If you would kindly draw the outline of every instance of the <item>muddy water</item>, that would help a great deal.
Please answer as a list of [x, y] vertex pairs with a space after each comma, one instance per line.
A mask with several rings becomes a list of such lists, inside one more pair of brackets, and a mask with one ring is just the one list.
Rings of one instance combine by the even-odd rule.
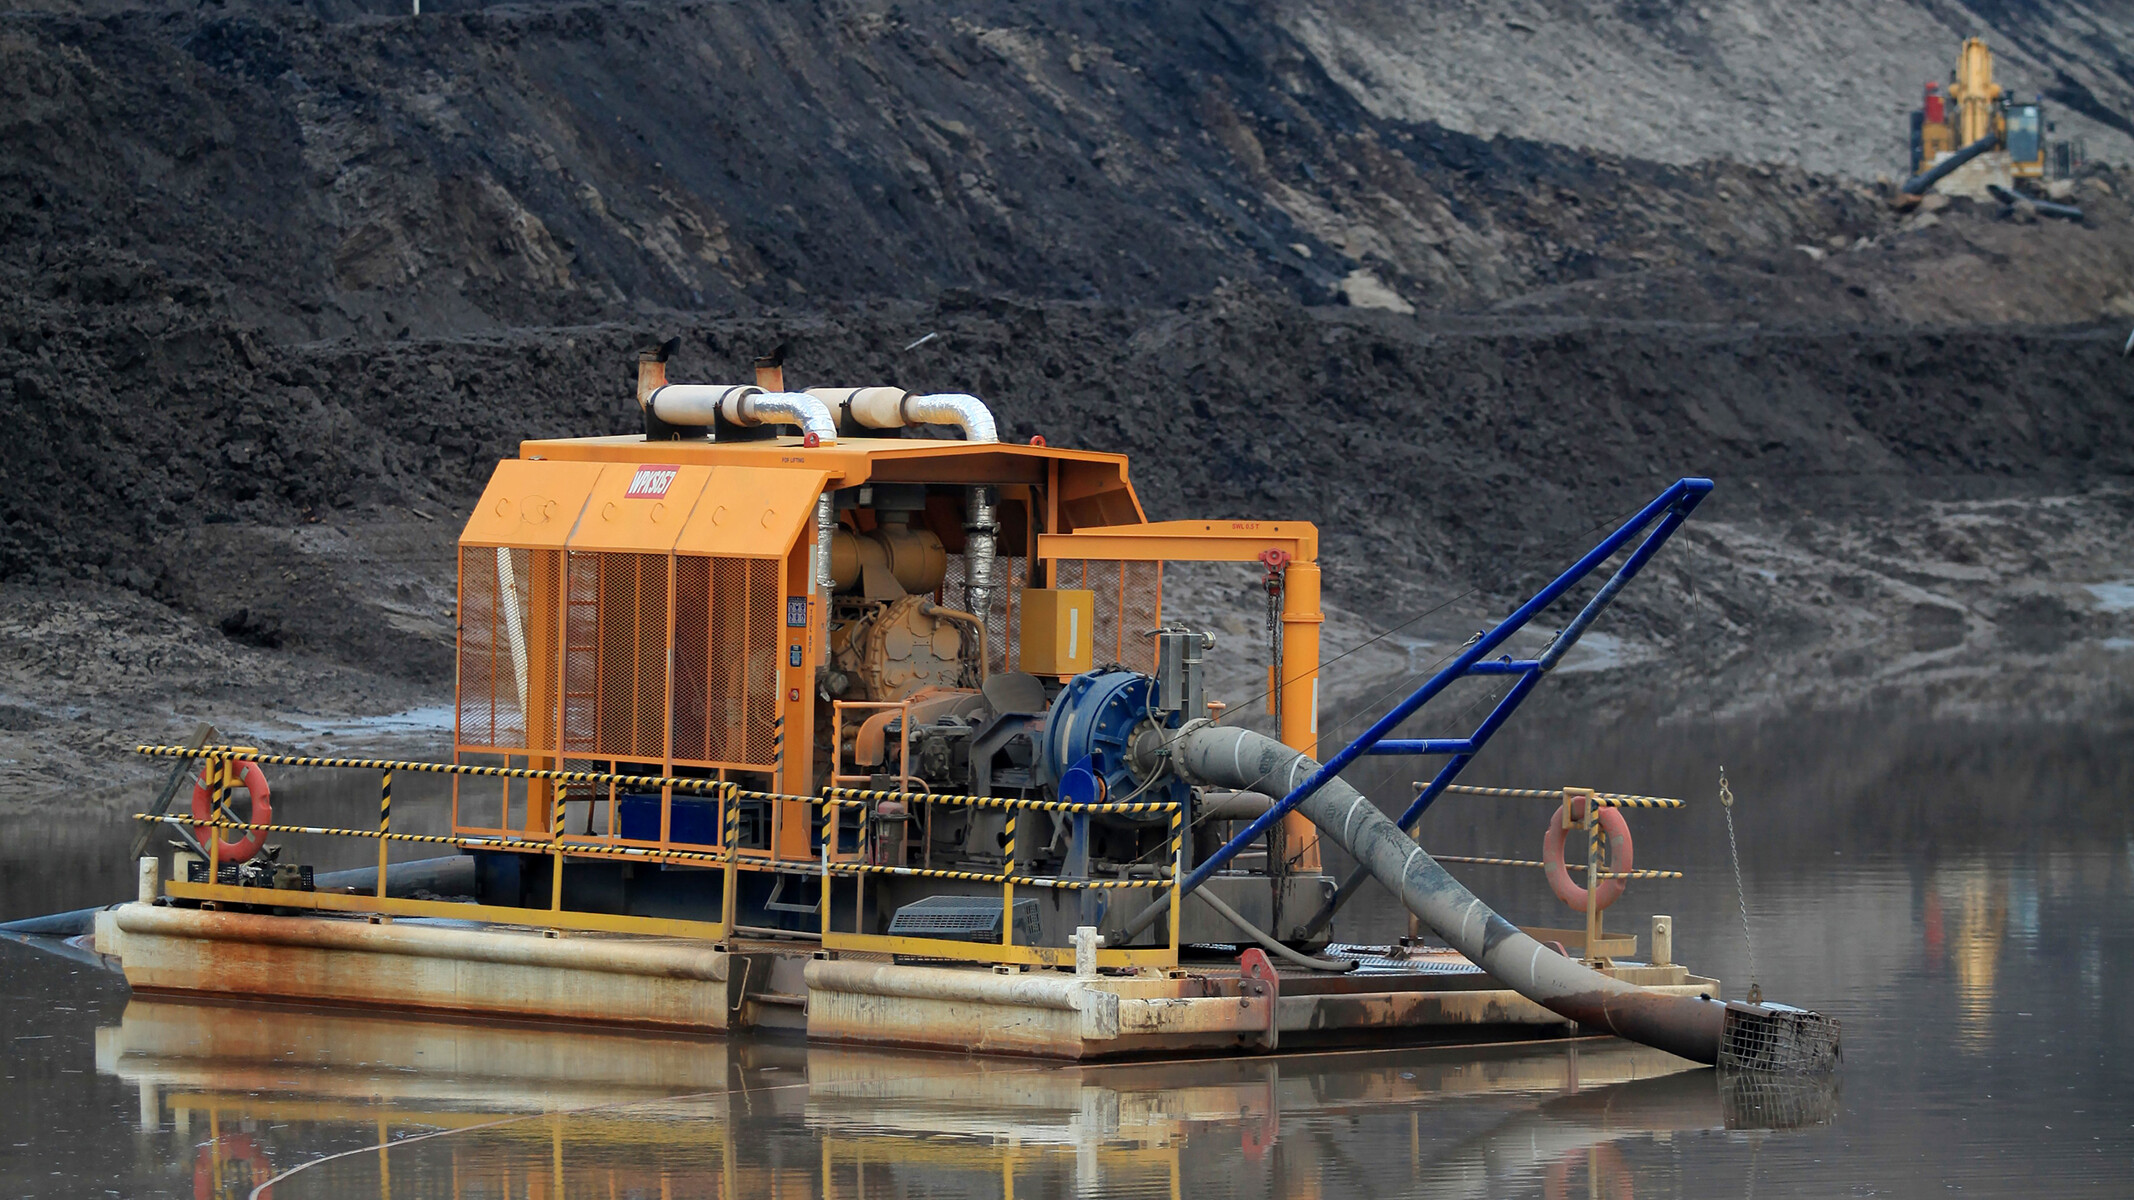
[[[2134, 763], [2111, 734], [2001, 725], [1903, 725], [1870, 713], [1715, 729], [1626, 723], [1565, 738], [1561, 717], [1493, 747], [1477, 782], [1592, 785], [1686, 796], [1689, 810], [1633, 817], [1639, 865], [1685, 869], [1683, 883], [1641, 884], [1610, 914], [1610, 927], [1643, 933], [1653, 912], [1676, 916], [1678, 956], [1739, 992], [1750, 976], [1721, 811], [1711, 799], [1722, 760], [1734, 785], [1757, 977], [1771, 995], [1831, 1012], [1846, 1023], [1846, 1061], [1835, 1094], [1748, 1092], [1669, 1058], [1609, 1040], [1090, 1068], [830, 1050], [777, 1041], [712, 1042], [129, 1000], [122, 983], [93, 964], [0, 942], [0, 1195], [244, 1195], [256, 1182], [316, 1161], [275, 1186], [273, 1196], [1191, 1195], [1738, 1196], [2124, 1195], [2134, 1164], [2134, 1037], [2123, 1014], [2134, 975], [2134, 833], [2125, 811]], [[1544, 814], [1506, 802], [1449, 800], [1429, 818], [1431, 843], [1447, 852], [1530, 857]], [[8, 862], [5, 916], [82, 901], [90, 886], [59, 859]], [[1516, 920], [1570, 924], [1536, 877], [1477, 865], [1461, 873]], [[369, 799], [320, 794], [309, 820]], [[1374, 904], [1360, 917], [1382, 933], [1398, 920]], [[116, 870], [96, 878], [102, 900], [125, 882]]]

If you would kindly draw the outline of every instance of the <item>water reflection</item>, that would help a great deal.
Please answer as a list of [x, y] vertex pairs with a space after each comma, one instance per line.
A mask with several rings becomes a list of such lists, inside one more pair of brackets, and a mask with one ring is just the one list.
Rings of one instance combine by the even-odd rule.
[[[241, 1195], [263, 1160], [276, 1172], [332, 1153], [355, 1152], [278, 1184], [277, 1196], [381, 1195], [548, 1196], [701, 1195], [1066, 1195], [1094, 1191], [1205, 1196], [1436, 1194], [1617, 1195], [1624, 1174], [1638, 1195], [2123, 1195], [2134, 1152], [2134, 1028], [2121, 1015], [2134, 981], [2134, 839], [2128, 832], [2134, 761], [2122, 732], [1925, 724], [1870, 714], [1732, 728], [1657, 726], [1629, 716], [1576, 727], [1533, 713], [1493, 745], [1475, 783], [1590, 782], [1693, 800], [1681, 813], [1634, 819], [1640, 859], [1689, 871], [1686, 881], [1632, 891], [1609, 917], [1637, 930], [1656, 912], [1676, 915], [1676, 956], [1739, 990], [1751, 976], [1720, 812], [1709, 800], [1718, 760], [1731, 768], [1760, 976], [1767, 990], [1840, 1017], [1847, 1039], [1842, 1098], [1774, 1096], [1660, 1064], [1621, 1070], [1623, 1048], [1604, 1043], [1102, 1068], [855, 1055], [785, 1043], [733, 1043], [412, 1023], [365, 1015], [198, 1009], [125, 997], [122, 983], [90, 962], [0, 945], [0, 1195]], [[15, 858], [0, 852], [0, 901], [18, 915], [109, 900], [133, 889], [119, 851], [133, 830], [55, 810], [18, 818]], [[1430, 836], [1446, 847], [1528, 852], [1540, 833], [1534, 812], [1475, 804], [1433, 812]], [[1564, 912], [1536, 873], [1476, 869], [1472, 882], [1509, 916], [1546, 925]], [[1405, 929], [1391, 906], [1358, 905], [1351, 936], [1385, 938]], [[72, 849], [98, 838], [111, 879], [92, 878]], [[1678, 1086], [1699, 1110], [1683, 1115], [1663, 1092]], [[298, 809], [331, 822], [333, 800]]]
[[1958, 1010], [1957, 1043], [1967, 1050], [1984, 1051], [1991, 1043], [1996, 974], [2008, 920], [2008, 887], [2004, 875], [1989, 872], [1981, 862], [1937, 869], [1929, 879], [1925, 900], [1925, 938], [1930, 960], [1944, 955], [1953, 977]]
[[348, 1152], [281, 1178], [265, 1195], [398, 1197], [1032, 1195], [1292, 1195], [1422, 1188], [1434, 1195], [1481, 1196], [1528, 1189], [1629, 1197], [1634, 1173], [1621, 1144], [1734, 1126], [1716, 1075], [1654, 1051], [1606, 1040], [1505, 1047], [1085, 1067], [856, 1051], [783, 1042], [720, 1042], [135, 999], [96, 1039], [97, 1070], [136, 1089], [143, 1133], [169, 1132], [169, 1152], [187, 1157], [195, 1196], [239, 1196], [309, 1161]]

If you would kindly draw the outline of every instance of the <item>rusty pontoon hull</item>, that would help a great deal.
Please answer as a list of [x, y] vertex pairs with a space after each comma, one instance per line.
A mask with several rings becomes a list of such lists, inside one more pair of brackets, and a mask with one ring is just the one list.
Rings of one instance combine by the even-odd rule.
[[[812, 943], [695, 940], [440, 923], [220, 912], [135, 903], [99, 914], [96, 948], [118, 960], [136, 991], [664, 1029], [699, 1034], [781, 1030], [815, 1041], [1078, 1060], [1188, 1053], [1251, 1053], [1273, 1049], [1500, 1038], [1572, 1031], [1567, 1022], [1447, 952], [1365, 960], [1364, 970], [1341, 976], [1282, 974], [1271, 989], [1245, 983], [1234, 965], [1214, 962], [1173, 970], [1091, 975], [967, 966], [898, 964], [879, 957], [821, 958]], [[1682, 995], [1718, 995], [1718, 983], [1675, 966], [1615, 968], [1624, 980]]]

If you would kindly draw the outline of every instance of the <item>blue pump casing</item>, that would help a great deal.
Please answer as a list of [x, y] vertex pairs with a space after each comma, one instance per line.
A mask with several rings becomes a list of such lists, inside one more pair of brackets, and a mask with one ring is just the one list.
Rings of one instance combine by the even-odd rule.
[[1129, 767], [1129, 752], [1134, 732], [1152, 720], [1163, 728], [1177, 728], [1183, 716], [1152, 709], [1154, 679], [1135, 671], [1088, 672], [1071, 680], [1051, 705], [1041, 743], [1040, 776], [1061, 801], [1077, 804], [1124, 801], [1184, 803], [1189, 797], [1189, 786], [1173, 773], [1135, 794], [1141, 786]]

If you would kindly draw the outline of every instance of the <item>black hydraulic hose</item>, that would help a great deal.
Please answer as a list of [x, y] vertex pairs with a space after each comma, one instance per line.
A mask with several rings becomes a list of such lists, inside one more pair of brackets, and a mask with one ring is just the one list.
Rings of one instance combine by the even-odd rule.
[[1909, 179], [1902, 187], [1903, 194], [1914, 195], [1923, 194], [1937, 182], [1967, 162], [1988, 150], [1995, 148], [1999, 141], [1998, 135], [1990, 133], [1954, 152], [1948, 157], [1932, 167]]
[[77, 936], [92, 931], [96, 914], [109, 906], [98, 906], [0, 923], [0, 933], [61, 938]]
[[0, 931], [0, 942], [16, 943], [37, 951], [58, 956], [103, 971], [116, 971], [116, 961], [80, 944], [80, 935], [69, 937], [27, 934]]
[[[1296, 808], [1353, 857], [1445, 941], [1506, 986], [1567, 1019], [1706, 1064], [1717, 1062], [1727, 1006], [1715, 1000], [1652, 991], [1612, 978], [1553, 951], [1522, 932], [1473, 895], [1356, 789], [1334, 776]], [[1212, 786], [1246, 789], [1265, 779], [1307, 776], [1320, 765], [1272, 738], [1249, 730], [1208, 724], [1187, 730], [1174, 745], [1172, 762], [1187, 778]]]
[[1253, 924], [1204, 887], [1192, 894], [1207, 904], [1227, 921], [1253, 939], [1263, 949], [1294, 964], [1312, 970], [1337, 973], [1355, 970], [1359, 965], [1358, 961], [1313, 958], [1286, 946]]
[[2030, 206], [2038, 215], [2077, 222], [2083, 221], [2083, 212], [2079, 207], [2019, 194], [1996, 184], [1988, 184], [1987, 191], [2002, 203], [2012, 206], [2022, 204]]
[[[406, 896], [418, 891], [444, 895], [472, 895], [476, 889], [475, 860], [468, 855], [450, 855], [390, 864], [387, 870], [387, 895]], [[113, 906], [105, 905], [0, 923], [0, 932], [51, 937], [71, 937], [93, 932], [96, 913]], [[314, 877], [314, 888], [374, 890], [378, 879], [376, 866], [320, 874]]]
[[[460, 854], [388, 864], [386, 881], [388, 896], [405, 896], [420, 891], [447, 896], [466, 896], [475, 894], [477, 883], [474, 856]], [[340, 889], [375, 890], [377, 881], [377, 867], [366, 867], [315, 875], [314, 887]]]

